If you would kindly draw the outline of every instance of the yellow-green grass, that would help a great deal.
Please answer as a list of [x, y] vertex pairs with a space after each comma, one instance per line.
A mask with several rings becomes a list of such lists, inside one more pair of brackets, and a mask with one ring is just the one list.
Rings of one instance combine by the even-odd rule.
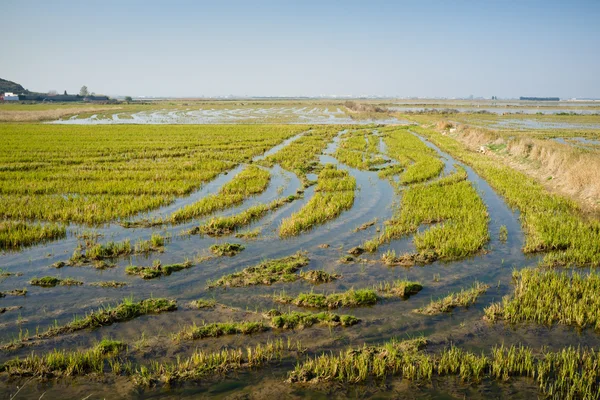
[[189, 232], [192, 234], [200, 233], [212, 236], [220, 236], [230, 234], [243, 227], [248, 225], [252, 222], [259, 219], [271, 211], [273, 211], [295, 200], [298, 196], [292, 195], [287, 197], [274, 200], [268, 204], [259, 204], [251, 207], [237, 214], [231, 216], [215, 217], [199, 227], [192, 228]]
[[327, 165], [319, 174], [317, 187], [313, 196], [300, 210], [289, 217], [282, 220], [279, 230], [279, 235], [282, 237], [296, 236], [303, 232], [307, 231], [318, 225], [322, 224], [339, 216], [342, 212], [351, 208], [354, 202], [356, 182], [354, 178], [345, 171], [336, 169], [333, 165]]
[[514, 293], [510, 296], [504, 297], [501, 302], [492, 304], [485, 309], [486, 319], [493, 321], [504, 320], [510, 323], [529, 322], [550, 325], [557, 323], [585, 328], [590, 327], [600, 331], [600, 275], [594, 272], [580, 274], [575, 272], [571, 274], [564, 272], [560, 273], [552, 270], [543, 270], [527, 268], [520, 271], [513, 271], [513, 277], [515, 286]]
[[183, 126], [132, 125], [116, 126], [63, 126], [28, 124], [1, 124], [0, 129], [0, 218], [16, 221], [31, 220], [96, 224], [127, 217], [168, 204], [177, 196], [188, 194], [219, 174], [251, 159], [305, 128], [296, 126], [261, 125]]
[[479, 282], [475, 282], [471, 288], [467, 289], [461, 289], [461, 292], [452, 293], [444, 297], [437, 300], [433, 300], [427, 305], [414, 311], [418, 313], [428, 315], [433, 315], [451, 311], [457, 307], [468, 307], [473, 304], [474, 304], [478, 297], [485, 293], [490, 286]]
[[400, 182], [404, 185], [426, 181], [439, 175], [443, 169], [444, 164], [439, 158], [434, 150], [428, 147], [417, 137], [408, 131], [409, 127], [382, 128], [383, 140], [387, 146], [388, 156], [397, 161], [404, 170], [400, 177]]
[[389, 376], [394, 375], [422, 384], [431, 382], [433, 378], [445, 376], [458, 376], [463, 382], [475, 385], [490, 379], [506, 382], [513, 377], [532, 378], [538, 386], [541, 394], [552, 398], [571, 399], [596, 399], [600, 388], [599, 353], [593, 349], [577, 348], [570, 347], [557, 351], [542, 349], [541, 354], [535, 355], [531, 348], [520, 346], [495, 346], [489, 355], [471, 353], [453, 345], [438, 353], [428, 353], [423, 350], [427, 341], [421, 338], [399, 342], [392, 340], [380, 346], [367, 346], [351, 348], [336, 355], [327, 353], [310, 358], [300, 364], [289, 374], [288, 382], [334, 382], [348, 384], [362, 383], [370, 379], [382, 380]]
[[209, 287], [216, 287], [220, 286], [227, 287], [236, 287], [258, 285], [269, 285], [278, 282], [292, 282], [301, 278], [296, 272], [309, 263], [309, 259], [302, 253], [298, 253], [291, 256], [264, 261], [254, 266], [248, 267], [239, 272], [223, 276], [215, 282], [209, 282]]
[[66, 228], [58, 224], [34, 224], [22, 222], [8, 221], [2, 221], [0, 224], [0, 250], [9, 249], [14, 250], [22, 247], [29, 246], [66, 237]]
[[365, 170], [369, 170], [375, 166], [386, 163], [379, 153], [379, 137], [375, 135], [371, 129], [365, 130], [351, 131], [343, 135], [343, 137], [335, 154], [336, 159], [340, 162], [354, 168]]
[[88, 350], [67, 351], [63, 350], [54, 350], [40, 357], [34, 353], [22, 359], [16, 358], [8, 361], [0, 366], [0, 371], [6, 373], [10, 376], [36, 376], [41, 378], [60, 377], [69, 377], [78, 375], [97, 374], [101, 375], [105, 372], [106, 364], [106, 360], [113, 358], [126, 348], [126, 345], [122, 342], [104, 339], [93, 348]]
[[473, 167], [505, 200], [510, 206], [521, 211], [521, 222], [526, 234], [526, 241], [523, 250], [528, 253], [539, 252], [547, 252], [542, 264], [561, 266], [577, 265], [582, 266], [587, 265], [600, 266], [600, 221], [584, 217], [576, 203], [564, 197], [548, 192], [542, 185], [523, 173], [504, 165], [489, 157], [468, 150], [455, 139], [427, 128], [412, 128], [417, 132], [427, 137], [445, 151]]
[[269, 166], [276, 164], [289, 171], [296, 173], [306, 187], [311, 184], [305, 175], [314, 171], [318, 166], [318, 156], [325, 149], [327, 145], [336, 135], [339, 131], [341, 127], [320, 127], [316, 128], [312, 128], [301, 137], [279, 151], [267, 157], [262, 163]]
[[416, 232], [421, 224], [437, 224], [424, 231], [414, 235], [414, 241], [418, 255], [417, 259], [425, 257], [431, 261], [437, 259], [454, 260], [466, 257], [480, 251], [489, 240], [488, 224], [489, 216], [485, 205], [470, 182], [453, 179], [425, 185], [415, 185], [404, 190], [399, 210], [392, 220], [388, 221], [383, 233], [377, 238], [364, 244], [364, 248], [370, 251], [376, 250], [380, 244]]
[[250, 197], [261, 193], [267, 188], [270, 181], [270, 172], [257, 166], [250, 165], [238, 174], [229, 182], [224, 185], [216, 194], [207, 196], [195, 203], [187, 205], [173, 213], [170, 218], [171, 222], [178, 223], [194, 218], [211, 214], [217, 211], [223, 210], [242, 203], [246, 199]]

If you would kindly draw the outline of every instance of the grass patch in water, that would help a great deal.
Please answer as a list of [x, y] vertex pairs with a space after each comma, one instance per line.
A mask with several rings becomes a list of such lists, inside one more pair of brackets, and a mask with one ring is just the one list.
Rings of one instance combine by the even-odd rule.
[[249, 334], [263, 332], [269, 328], [262, 322], [242, 321], [244, 322], [231, 322], [219, 323], [219, 322], [200, 325], [193, 324], [174, 335], [174, 338], [178, 340], [194, 340], [212, 337], [214, 338], [226, 335], [241, 334]]
[[185, 269], [190, 269], [193, 265], [191, 261], [187, 260], [185, 262], [178, 264], [173, 264], [163, 265], [159, 260], [155, 260], [152, 267], [130, 266], [126, 267], [125, 270], [126, 273], [132, 275], [138, 275], [145, 279], [154, 279], [163, 276], [167, 276], [173, 273]]
[[251, 196], [262, 193], [267, 188], [271, 178], [269, 171], [254, 165], [249, 165], [221, 188], [217, 194], [208, 195], [195, 203], [187, 205], [173, 213], [170, 218], [170, 222], [178, 223], [198, 217], [210, 214], [217, 211], [226, 209], [239, 204]]
[[314, 325], [319, 324], [330, 326], [341, 326], [345, 327], [352, 326], [360, 322], [360, 319], [350, 315], [340, 315], [328, 312], [315, 313], [305, 312], [296, 312], [280, 313], [275, 310], [272, 310], [271, 326], [280, 329], [301, 329], [310, 327]]
[[61, 279], [56, 277], [46, 276], [41, 278], [35, 278], [30, 281], [30, 284], [34, 286], [47, 287], [54, 287], [58, 285], [65, 286], [72, 286], [83, 285], [83, 282], [70, 278]]
[[467, 289], [461, 289], [461, 291], [456, 293], [452, 293], [447, 296], [434, 301], [432, 300], [430, 304], [424, 307], [414, 310], [418, 313], [428, 315], [433, 315], [452, 311], [455, 307], [468, 307], [474, 303], [478, 297], [485, 293], [490, 286], [476, 281], [471, 288]]
[[287, 237], [296, 236], [300, 234], [337, 217], [344, 211], [350, 209], [354, 202], [356, 184], [355, 179], [343, 170], [339, 170], [334, 166], [328, 163], [319, 174], [318, 183], [313, 196], [300, 210], [289, 217], [282, 220], [279, 230], [280, 237]]
[[94, 286], [106, 288], [119, 288], [123, 287], [127, 285], [128, 284], [124, 282], [112, 281], [103, 281], [99, 282], [94, 282], [89, 284], [90, 286]]
[[226, 275], [213, 282], [209, 282], [209, 287], [227, 286], [232, 287], [236, 287], [258, 285], [270, 285], [277, 282], [292, 282], [300, 278], [296, 272], [309, 263], [309, 259], [302, 253], [296, 253], [294, 255], [278, 259], [266, 260], [255, 266], [248, 267], [241, 271], [232, 274]]
[[334, 309], [342, 307], [358, 307], [375, 305], [378, 300], [376, 292], [371, 289], [352, 289], [341, 293], [333, 293], [328, 295], [315, 293], [301, 293], [294, 298], [283, 294], [279, 296], [275, 296], [274, 300], [280, 303], [287, 304], [293, 304], [299, 307], [324, 308]]
[[216, 300], [212, 299], [197, 299], [199, 300], [195, 300], [190, 303], [193, 307], [199, 309], [208, 308], [212, 308], [216, 307], [217, 303]]
[[551, 325], [556, 323], [576, 326], [582, 328], [592, 327], [600, 332], [600, 275], [594, 272], [580, 274], [575, 272], [571, 273], [526, 268], [520, 271], [514, 271], [513, 276], [515, 287], [513, 295], [504, 297], [501, 302], [492, 304], [484, 310], [486, 319], [493, 321], [502, 319], [510, 323], [533, 322], [540, 324]]
[[88, 350], [74, 351], [54, 350], [41, 357], [33, 353], [23, 359], [17, 358], [8, 361], [0, 366], [0, 371], [7, 373], [10, 376], [34, 376], [42, 378], [63, 377], [82, 375], [95, 374], [102, 375], [106, 369], [105, 361], [116, 356], [127, 347], [123, 342], [104, 339], [92, 349]]
[[403, 280], [396, 280], [391, 282], [381, 282], [374, 287], [376, 291], [383, 293], [387, 296], [394, 297], [400, 297], [406, 299], [422, 290], [423, 286], [418, 282]]
[[236, 255], [245, 249], [244, 245], [237, 243], [224, 243], [222, 244], [217, 244], [210, 246], [210, 250], [215, 254], [219, 256], [234, 256]]
[[288, 376], [288, 383], [301, 382], [336, 382], [346, 384], [362, 383], [370, 379], [380, 380], [392, 375], [400, 376], [404, 379], [422, 384], [431, 382], [433, 377], [442, 376], [458, 376], [463, 382], [476, 385], [485, 380], [510, 381], [511, 377], [531, 378], [538, 385], [540, 393], [553, 398], [584, 399], [595, 399], [600, 389], [599, 353], [593, 349], [586, 349], [569, 347], [555, 352], [543, 348], [540, 355], [535, 356], [531, 348], [520, 346], [497, 346], [493, 348], [490, 355], [477, 354], [451, 346], [438, 353], [431, 354], [423, 351], [427, 340], [420, 338], [401, 342], [393, 340], [379, 346], [365, 346], [358, 348], [351, 348], [336, 355], [327, 353], [310, 358], [299, 364]]
[[18, 296], [26, 296], [27, 292], [27, 289], [25, 288], [23, 289], [16, 289], [5, 292], [0, 292], [0, 298], [7, 296], [5, 295]]
[[242, 212], [231, 216], [226, 216], [213, 218], [205, 224], [190, 230], [190, 234], [195, 234], [199, 233], [214, 236], [220, 236], [230, 234], [267, 214], [268, 212], [273, 211], [293, 201], [300, 196], [292, 195], [284, 198], [277, 199], [268, 204], [260, 204], [253, 206]]
[[16, 250], [24, 247], [59, 239], [66, 238], [66, 230], [65, 226], [54, 224], [37, 224], [35, 225], [23, 222], [7, 221], [2, 221], [0, 224], [0, 250]]

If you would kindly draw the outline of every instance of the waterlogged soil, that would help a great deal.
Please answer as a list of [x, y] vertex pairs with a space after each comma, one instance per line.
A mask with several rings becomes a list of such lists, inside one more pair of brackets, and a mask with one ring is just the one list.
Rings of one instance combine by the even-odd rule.
[[[569, 345], [599, 346], [598, 334], [588, 330], [580, 331], [567, 327], [491, 324], [482, 320], [484, 307], [512, 292], [511, 277], [513, 270], [536, 264], [537, 258], [526, 258], [521, 250], [523, 238], [518, 214], [512, 211], [490, 186], [473, 171], [426, 141], [427, 145], [437, 151], [445, 165], [442, 176], [452, 173], [457, 165], [464, 167], [487, 207], [490, 217], [489, 231], [491, 239], [484, 251], [466, 260], [410, 267], [388, 267], [380, 261], [381, 254], [391, 248], [399, 254], [415, 251], [411, 236], [384, 245], [374, 254], [364, 253], [354, 262], [342, 264], [339, 260], [352, 248], [377, 235], [384, 221], [391, 218], [401, 196], [388, 181], [379, 178], [376, 171], [362, 171], [340, 164], [333, 156], [341, 139], [338, 135], [320, 156], [320, 163], [333, 163], [356, 178], [357, 188], [353, 207], [335, 219], [293, 238], [280, 239], [277, 232], [282, 219], [299, 210], [314, 194], [314, 186], [307, 188], [302, 198], [285, 205], [244, 229], [262, 231], [257, 238], [241, 239], [230, 236], [219, 238], [180, 234], [213, 216], [174, 226], [127, 229], [116, 223], [94, 230], [102, 236], [99, 242], [149, 239], [153, 233], [170, 234], [172, 238], [162, 252], [116, 259], [116, 268], [97, 270], [91, 266], [52, 268], [53, 263], [67, 260], [78, 244], [74, 233], [87, 228], [73, 225], [69, 227], [70, 235], [65, 240], [0, 255], [0, 266], [5, 270], [23, 275], [0, 280], [0, 292], [27, 287], [27, 296], [10, 296], [0, 299], [1, 307], [21, 306], [18, 310], [0, 314], [0, 342], [8, 343], [26, 332], [32, 335], [54, 324], [62, 325], [105, 304], [115, 304], [130, 296], [137, 301], [151, 296], [177, 299], [178, 311], [142, 317], [90, 331], [83, 331], [47, 339], [19, 349], [0, 352], [0, 363], [15, 357], [57, 348], [70, 350], [92, 347], [97, 340], [108, 337], [128, 342], [135, 363], [172, 362], [178, 357], [188, 356], [196, 348], [212, 351], [233, 347], [246, 347], [278, 338], [301, 342], [308, 356], [365, 344], [378, 344], [393, 338], [403, 339], [423, 335], [429, 339], [431, 349], [440, 349], [452, 342], [468, 350], [488, 352], [493, 345], [522, 343], [538, 349], [544, 345], [556, 350]], [[487, 382], [475, 387], [462, 384], [454, 378], [436, 380], [430, 385], [417, 387], [398, 378], [390, 378], [385, 383], [339, 386], [294, 385], [283, 382], [298, 360], [294, 357], [288, 357], [269, 366], [169, 388], [137, 388], [128, 378], [110, 376], [100, 379], [79, 378], [41, 383], [3, 377], [0, 383], [0, 395], [7, 398], [26, 383], [19, 395], [23, 398], [38, 398], [44, 393], [44, 399], [79, 398], [190, 398], [203, 397], [226, 398], [343, 398], [348, 397], [407, 398], [530, 398], [538, 393], [533, 381], [514, 379], [505, 384]], [[283, 292], [292, 296], [309, 291], [324, 293], [372, 287], [380, 282], [404, 279], [421, 282], [424, 289], [407, 300], [388, 299], [371, 307], [337, 310], [341, 314], [350, 314], [362, 319], [359, 324], [348, 328], [315, 326], [303, 330], [287, 331], [272, 330], [248, 336], [235, 335], [194, 341], [174, 342], [170, 336], [191, 323], [259, 320], [261, 312], [274, 308], [284, 311], [303, 309], [275, 303], [271, 296]], [[303, 280], [266, 286], [207, 289], [209, 282], [265, 260], [292, 255], [299, 251], [306, 251], [311, 263], [302, 270], [318, 269], [341, 275], [339, 279], [316, 287]], [[246, 249], [233, 257], [213, 257], [189, 268], [158, 279], [146, 280], [125, 273], [125, 267], [132, 265], [149, 266], [157, 259], [165, 266], [210, 253], [209, 246], [223, 242], [242, 243]], [[475, 280], [492, 286], [471, 308], [457, 308], [450, 314], [431, 316], [416, 314], [413, 310], [449, 293], [471, 286]], [[295, 174], [274, 165], [269, 189], [239, 206], [213, 215], [232, 215], [255, 205], [293, 194], [302, 186]], [[240, 166], [204, 186], [199, 191], [164, 208], [138, 217], [142, 219], [169, 215], [172, 211], [218, 190], [244, 167]], [[44, 288], [28, 285], [31, 279], [48, 275], [85, 281], [83, 286]], [[225, 306], [197, 310], [189, 304], [196, 299], [212, 299]], [[98, 281], [127, 282], [124, 288], [103, 288], [86, 285]], [[499, 235], [501, 225], [507, 227], [508, 239], [501, 242]], [[375, 219], [377, 223], [363, 230], [355, 229]], [[293, 141], [296, 136], [269, 152], [274, 152]]]

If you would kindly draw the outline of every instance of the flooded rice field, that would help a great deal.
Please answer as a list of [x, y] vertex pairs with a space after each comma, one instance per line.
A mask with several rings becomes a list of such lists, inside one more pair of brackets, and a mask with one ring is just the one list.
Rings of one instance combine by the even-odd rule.
[[116, 124], [229, 124], [233, 123], [250, 124], [273, 123], [304, 124], [370, 124], [374, 122], [390, 124], [395, 123], [407, 123], [393, 117], [375, 121], [367, 119], [355, 120], [348, 115], [338, 106], [325, 107], [321, 106], [296, 106], [286, 107], [276, 106], [274, 107], [206, 108], [196, 109], [191, 108], [174, 110], [167, 109], [135, 112], [118, 112], [111, 114], [96, 114], [89, 116], [75, 116], [50, 122], [54, 124], [68, 124], [85, 125]]
[[[0, 293], [26, 287], [26, 295], [1, 297], [0, 332], [0, 364], [34, 354], [90, 349], [103, 339], [119, 340], [129, 346], [118, 369], [111, 363], [111, 373], [80, 374], [76, 368], [64, 375], [46, 372], [41, 380], [33, 373], [1, 374], [0, 395], [8, 399], [19, 390], [19, 398], [248, 398], [335, 398], [358, 397], [389, 398], [523, 398], [539, 395], [538, 385], [532, 378], [484, 379], [472, 385], [449, 373], [436, 375], [424, 384], [391, 376], [353, 383], [288, 379], [297, 364], [318, 356], [391, 341], [427, 338], [427, 352], [436, 352], [453, 345], [476, 354], [489, 353], [494, 346], [522, 345], [538, 349], [544, 346], [554, 351], [570, 346], [598, 347], [600, 341], [596, 331], [560, 325], [494, 323], [484, 319], [484, 309], [514, 292], [514, 272], [538, 265], [542, 257], [522, 252], [526, 241], [518, 212], [471, 167], [448, 154], [414, 129], [332, 127], [328, 133], [311, 137], [311, 130], [294, 133], [270, 148], [216, 175], [201, 187], [166, 204], [119, 221], [94, 226], [70, 223], [64, 238], [16, 250], [6, 250], [0, 257], [0, 267], [11, 275], [0, 277]], [[404, 219], [402, 204], [413, 196], [452, 187], [467, 196], [474, 187], [474, 201], [483, 204], [484, 237], [474, 245], [452, 242], [455, 229], [470, 235], [476, 209], [453, 211], [442, 217], [425, 215], [400, 234], [390, 228]], [[328, 295], [368, 289], [377, 292], [376, 299], [365, 305], [330, 307], [328, 312], [354, 316], [358, 323], [307, 324], [287, 329], [273, 322], [280, 313], [328, 311], [277, 300], [308, 293]], [[261, 118], [262, 109], [249, 112], [204, 110], [131, 114], [128, 119], [95, 117], [57, 121], [64, 124], [183, 124], [218, 123]], [[277, 357], [254, 365], [249, 361], [214, 373], [183, 375], [183, 360], [198, 351], [213, 352], [247, 348], [281, 339], [285, 348]], [[109, 323], [98, 322], [92, 329], [74, 329], [74, 316], [84, 320], [94, 310], [123, 303], [125, 297], [134, 303], [149, 298], [176, 300], [177, 310], [147, 313]], [[271, 260], [281, 260], [300, 254], [309, 260], [296, 271], [274, 281], [245, 285], [219, 284], [219, 279]], [[212, 211], [195, 207], [210, 198], [225, 199], [252, 165], [269, 174], [268, 185]], [[182, 339], [176, 335], [195, 324], [261, 322], [270, 320], [272, 324], [251, 333], [219, 334]], [[353, 123], [340, 109], [315, 110], [308, 108], [281, 109], [281, 117], [299, 123]], [[474, 286], [477, 282], [487, 288], [465, 307], [460, 305], [448, 312], [428, 314], [415, 311], [442, 297]], [[148, 249], [102, 258], [104, 267], [85, 258], [92, 246], [128, 241], [132, 244], [151, 242]], [[203, 230], [267, 204], [277, 204], [267, 211], [237, 222], [232, 229], [215, 237]], [[382, 283], [398, 281], [418, 282], [422, 288], [409, 296], [385, 296]], [[125, 271], [130, 266], [153, 266], [161, 275], [151, 280]], [[83, 284], [35, 286], [29, 283], [46, 275]], [[212, 248], [225, 244], [243, 246], [236, 254], [219, 256]], [[298, 278], [310, 271], [321, 271], [334, 278], [321, 282]], [[432, 257], [426, 262], [387, 262], [401, 255]], [[430, 232], [447, 232], [428, 248], [421, 240]], [[283, 233], [283, 227], [292, 222], [299, 228], [290, 235]], [[187, 266], [166, 273], [159, 266], [183, 265]], [[98, 282], [119, 282], [119, 287], [91, 286]], [[178, 210], [189, 210], [184, 219], [173, 220]], [[86, 255], [79, 263], [73, 262], [74, 252]], [[368, 250], [366, 243], [375, 240], [378, 246]], [[59, 334], [42, 334], [66, 326]], [[210, 365], [216, 357], [201, 362]], [[170, 376], [180, 377], [171, 383]]]

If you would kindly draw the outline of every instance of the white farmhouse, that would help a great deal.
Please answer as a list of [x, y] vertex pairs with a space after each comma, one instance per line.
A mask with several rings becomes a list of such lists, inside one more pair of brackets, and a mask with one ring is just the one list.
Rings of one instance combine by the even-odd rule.
[[5, 101], [17, 101], [19, 100], [18, 95], [10, 92], [6, 92], [5, 94], [4, 92], [3, 99]]

